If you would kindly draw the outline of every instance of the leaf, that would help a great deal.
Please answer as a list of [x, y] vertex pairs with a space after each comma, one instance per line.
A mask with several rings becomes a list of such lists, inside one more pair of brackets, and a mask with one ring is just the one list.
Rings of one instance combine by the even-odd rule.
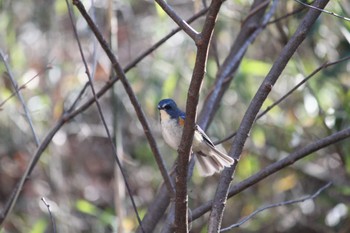
[[250, 59], [243, 59], [240, 69], [240, 72], [246, 75], [265, 76], [269, 71], [272, 65], [269, 63], [264, 62], [262, 61]]
[[42, 218], [35, 222], [32, 228], [29, 232], [30, 233], [44, 233], [47, 227], [47, 220]]
[[98, 208], [96, 206], [85, 200], [78, 200], [75, 205], [77, 209], [78, 210], [83, 213], [92, 215], [96, 215], [98, 212]]
[[166, 16], [166, 12], [160, 7], [158, 3], [154, 2], [155, 4], [156, 11], [158, 16], [162, 19], [164, 19]]

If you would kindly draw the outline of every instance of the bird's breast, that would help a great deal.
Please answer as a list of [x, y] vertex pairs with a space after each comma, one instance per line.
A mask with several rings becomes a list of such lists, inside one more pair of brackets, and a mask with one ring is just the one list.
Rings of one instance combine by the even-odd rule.
[[164, 119], [161, 114], [161, 122], [162, 134], [165, 141], [169, 146], [176, 150], [177, 150], [181, 140], [183, 127], [179, 126], [176, 119], [172, 119], [169, 117]]

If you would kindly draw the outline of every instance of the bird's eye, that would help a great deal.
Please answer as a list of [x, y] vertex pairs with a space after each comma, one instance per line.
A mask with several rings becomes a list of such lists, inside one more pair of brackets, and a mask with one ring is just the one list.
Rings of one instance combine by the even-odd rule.
[[171, 107], [170, 105], [166, 105], [165, 104], [164, 109], [168, 110], [172, 108]]

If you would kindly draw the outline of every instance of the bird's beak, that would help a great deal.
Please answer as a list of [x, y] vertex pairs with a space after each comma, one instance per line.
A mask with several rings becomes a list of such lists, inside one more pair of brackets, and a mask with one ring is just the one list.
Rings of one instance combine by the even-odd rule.
[[161, 110], [161, 106], [159, 105], [157, 106], [158, 110]]

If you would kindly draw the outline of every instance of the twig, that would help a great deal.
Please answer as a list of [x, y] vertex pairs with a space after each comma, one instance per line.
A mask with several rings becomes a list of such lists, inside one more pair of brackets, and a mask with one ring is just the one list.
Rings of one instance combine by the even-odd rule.
[[[155, 50], [168, 40], [170, 38], [178, 32], [182, 30], [182, 28], [180, 27], [176, 27], [178, 28], [172, 30], [170, 33], [165, 36], [160, 40], [136, 58], [135, 58], [133, 62], [132, 62], [126, 66], [125, 65], [124, 72], [130, 71], [129, 70], [134, 67], [144, 58]], [[196, 20], [197, 19], [203, 16], [208, 12], [208, 8], [204, 8], [196, 14], [191, 17], [185, 21], [189, 24]]]
[[40, 71], [35, 75], [23, 84], [16, 89], [16, 90], [12, 92], [10, 96], [9, 96], [4, 100], [0, 103], [0, 110], [7, 102], [8, 101], [16, 95], [17, 93], [26, 88], [27, 85], [36, 78], [40, 76], [39, 75], [45, 72], [47, 70], [52, 68], [49, 66]]
[[6, 204], [0, 215], [0, 228], [6, 220], [9, 215], [11, 212], [19, 196], [19, 195], [23, 188], [23, 186], [27, 178], [31, 173], [39, 159], [44, 150], [45, 150], [51, 141], [54, 136], [64, 124], [66, 122], [67, 118], [64, 117], [66, 116], [62, 116], [55, 125], [48, 133], [37, 149], [33, 156], [29, 162], [25, 172], [24, 173], [21, 178]]
[[199, 36], [199, 33], [194, 30], [187, 22], [177, 15], [175, 11], [171, 8], [169, 4], [168, 4], [163, 0], [155, 0], [164, 11], [173, 19], [175, 23], [177, 23], [180, 28], [185, 32], [195, 41], [196, 41], [198, 36]]
[[51, 214], [50, 206], [47, 201], [46, 201], [44, 197], [41, 197], [41, 200], [47, 208], [48, 210], [49, 215], [53, 229], [53, 233], [56, 233], [56, 226], [54, 218], [52, 212]]
[[[174, 195], [174, 189], [169, 175], [165, 167], [165, 164], [161, 156], [146, 117], [143, 111], [131, 86], [126, 77], [124, 72], [117, 59], [114, 55], [105, 39], [103, 37], [96, 25], [92, 20], [80, 0], [73, 0], [73, 3], [78, 9], [86, 21], [98, 40], [102, 48], [103, 48], [111, 62], [116, 73], [123, 85], [135, 110], [139, 120], [142, 126], [143, 126], [144, 132], [150, 145], [152, 151], [156, 159], [159, 168], [169, 191], [170, 195]], [[95, 94], [97, 98], [100, 96], [101, 92]]]
[[220, 232], [224, 232], [232, 229], [235, 228], [239, 227], [252, 218], [259, 213], [268, 209], [277, 207], [282, 206], [289, 205], [306, 201], [307, 200], [315, 199], [320, 193], [329, 187], [332, 183], [333, 182], [328, 182], [327, 184], [323, 186], [314, 193], [311, 195], [305, 197], [292, 200], [285, 201], [273, 204], [268, 205], [264, 207], [262, 207], [256, 210], [249, 215], [243, 218], [242, 220], [237, 223], [233, 224], [228, 227], [224, 228], [221, 229]]
[[114, 159], [115, 159], [117, 163], [124, 180], [130, 199], [135, 213], [139, 224], [142, 230], [144, 231], [143, 228], [141, 219], [137, 209], [137, 207], [133, 197], [129, 183], [128, 183], [126, 175], [124, 170], [119, 159], [115, 145], [113, 141], [109, 130], [104, 116], [102, 110], [101, 106], [98, 99], [90, 72], [83, 52], [81, 44], [76, 27], [75, 28], [74, 21], [75, 21], [73, 15], [72, 10], [68, 2], [68, 0], [66, 0], [66, 2], [72, 26], [74, 33], [79, 49], [80, 54], [84, 65], [85, 69], [90, 85], [91, 89], [97, 108], [99, 115], [106, 132], [109, 142], [110, 145], [114, 155]]
[[268, 25], [276, 23], [282, 20], [291, 16], [299, 13], [305, 10], [307, 8], [305, 8], [301, 6], [301, 7], [298, 8], [288, 13], [286, 13], [286, 14], [272, 20], [267, 23]]
[[[234, 159], [239, 160], [245, 143], [252, 127], [254, 123], [259, 110], [266, 99], [272, 88], [294, 53], [299, 46], [306, 37], [307, 33], [310, 29], [320, 14], [320, 11], [309, 10], [304, 17], [295, 33], [282, 50], [279, 56], [274, 64], [252, 100], [243, 118], [234, 142], [229, 153]], [[229, 188], [237, 163], [236, 163], [228, 169], [224, 170], [221, 175], [214, 199], [212, 210], [209, 221], [209, 228], [208, 232], [217, 232], [220, 228]], [[315, 6], [323, 8], [328, 2], [328, 0], [319, 0], [315, 2]]]
[[[259, 182], [269, 176], [279, 171], [284, 168], [293, 164], [299, 160], [315, 152], [328, 146], [346, 139], [350, 137], [350, 127], [340, 131], [326, 137], [318, 140], [306, 146], [296, 150], [284, 158], [280, 160], [269, 165], [253, 175], [237, 184], [231, 188], [228, 194], [228, 199], [239, 193]], [[211, 209], [214, 201], [210, 201], [196, 208], [192, 212], [193, 220], [197, 219]]]
[[[261, 117], [265, 115], [276, 106], [282, 102], [284, 100], [302, 85], [308, 81], [308, 80], [314, 76], [319, 72], [324, 69], [328, 68], [328, 67], [345, 61], [350, 59], [350, 55], [346, 57], [342, 58], [332, 62], [326, 62], [320, 66], [316, 69], [310, 74], [301, 81], [294, 87], [283, 96], [271, 105], [267, 107], [264, 111], [257, 115], [256, 120], [260, 119]], [[237, 133], [237, 131], [235, 131], [235, 132], [224, 138], [214, 143], [215, 145], [220, 144], [234, 137]]]
[[350, 21], [350, 18], [343, 16], [340, 15], [330, 11], [316, 7], [300, 1], [301, 0], [295, 0], [295, 1], [304, 6], [312, 9], [317, 10], [324, 13], [329, 14], [336, 17], [340, 18], [347, 21]]
[[4, 53], [0, 50], [0, 56], [5, 66], [12, 85], [22, 105], [26, 118], [27, 121], [30, 127], [36, 146], [39, 146], [40, 142], [40, 141], [36, 133], [28, 108], [21, 93], [20, 91], [19, 93], [18, 85], [15, 79], [8, 63], [6, 60]]
[[[124, 72], [126, 73], [134, 67], [146, 57], [158, 48], [163, 44], [170, 38], [176, 34], [177, 32], [181, 31], [181, 27], [177, 27], [177, 28], [173, 30], [168, 34], [161, 39], [152, 46], [146, 50], [134, 59], [134, 60], [124, 67]], [[87, 81], [84, 86], [82, 90], [80, 92], [78, 96], [73, 103], [68, 109], [67, 112], [71, 112], [75, 109], [81, 98], [85, 92], [87, 87], [88, 87], [89, 83]], [[98, 93], [98, 97], [99, 97], [107, 91], [115, 82], [119, 80], [119, 78], [117, 77], [109, 81]], [[188, 19], [185, 22], [190, 23], [201, 17], [207, 13], [208, 9], [209, 8], [204, 8], [206, 9], [203, 9], [199, 12]], [[90, 100], [90, 101], [93, 100], [93, 96]]]

